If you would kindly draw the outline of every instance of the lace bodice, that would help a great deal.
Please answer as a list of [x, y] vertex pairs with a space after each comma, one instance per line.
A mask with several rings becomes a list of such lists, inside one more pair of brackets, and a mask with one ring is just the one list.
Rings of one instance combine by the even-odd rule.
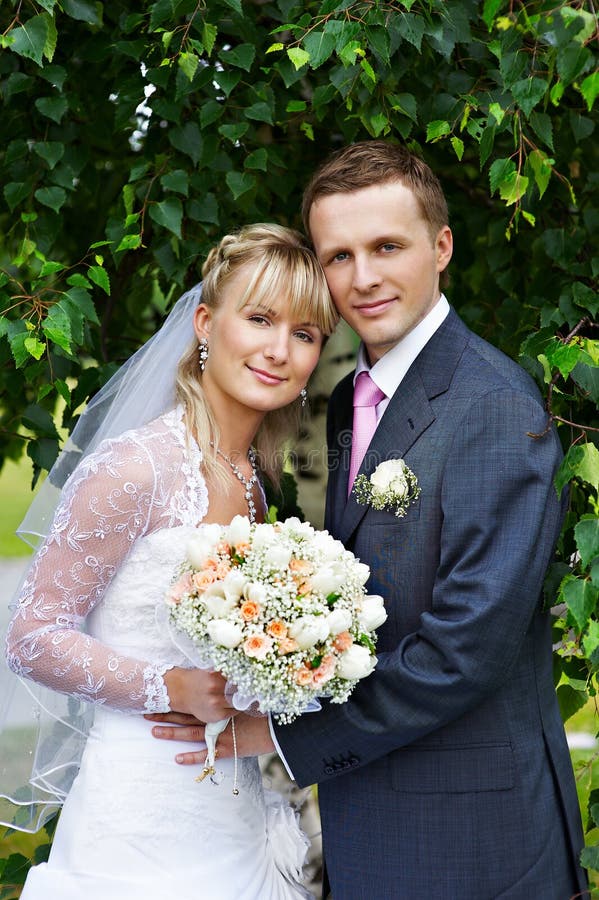
[[105, 442], [79, 466], [64, 490], [50, 533], [40, 549], [25, 581], [7, 635], [7, 659], [12, 671], [61, 692], [129, 713], [160, 712], [170, 709], [163, 674], [169, 667], [186, 663], [156, 620], [156, 610], [186, 549], [185, 530], [197, 527], [208, 511], [208, 493], [200, 470], [201, 452], [195, 443], [187, 441], [181, 410], [177, 408], [146, 426]]

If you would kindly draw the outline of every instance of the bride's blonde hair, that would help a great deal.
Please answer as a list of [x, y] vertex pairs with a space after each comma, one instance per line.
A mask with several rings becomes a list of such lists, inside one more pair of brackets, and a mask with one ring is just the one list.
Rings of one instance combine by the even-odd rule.
[[[298, 321], [315, 323], [326, 337], [332, 333], [338, 321], [338, 315], [332, 302], [322, 270], [315, 256], [299, 232], [276, 224], [253, 224], [226, 236], [210, 251], [202, 269], [203, 280], [201, 302], [211, 309], [218, 308], [225, 286], [241, 267], [253, 265], [254, 269], [244, 294], [239, 301], [239, 310], [250, 302], [258, 308], [267, 308], [283, 298], [287, 301], [289, 314]], [[223, 470], [215, 451], [220, 437], [218, 425], [203, 392], [196, 339], [180, 359], [176, 383], [177, 400], [185, 406], [187, 431], [194, 436], [201, 450], [207, 475], [218, 480], [223, 479]], [[253, 441], [259, 467], [274, 484], [278, 485], [284, 461], [284, 443], [299, 430], [301, 405], [298, 399], [290, 405], [267, 413]]]

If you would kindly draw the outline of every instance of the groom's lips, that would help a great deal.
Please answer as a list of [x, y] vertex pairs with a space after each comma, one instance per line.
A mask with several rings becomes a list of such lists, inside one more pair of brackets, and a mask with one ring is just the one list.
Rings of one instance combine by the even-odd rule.
[[355, 307], [361, 315], [370, 316], [375, 316], [386, 310], [395, 302], [395, 298], [386, 298], [378, 301], [357, 305]]
[[286, 379], [263, 370], [254, 367], [248, 366], [251, 372], [263, 383], [271, 385], [276, 385], [285, 381]]

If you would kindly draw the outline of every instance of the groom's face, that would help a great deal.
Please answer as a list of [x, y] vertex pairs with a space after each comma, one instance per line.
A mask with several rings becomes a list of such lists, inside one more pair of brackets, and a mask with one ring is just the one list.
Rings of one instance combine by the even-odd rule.
[[452, 237], [448, 225], [432, 236], [428, 222], [423, 219], [418, 202], [411, 190], [398, 182], [390, 182], [361, 189], [351, 193], [338, 193], [319, 198], [310, 209], [310, 232], [334, 301], [341, 315], [363, 340], [372, 364], [379, 359], [418, 324], [435, 305], [440, 296], [439, 276], [451, 259]]

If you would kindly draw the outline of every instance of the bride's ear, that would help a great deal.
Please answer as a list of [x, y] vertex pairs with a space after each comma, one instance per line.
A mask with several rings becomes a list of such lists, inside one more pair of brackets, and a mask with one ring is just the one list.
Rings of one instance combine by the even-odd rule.
[[200, 303], [195, 311], [193, 321], [194, 329], [197, 339], [208, 338], [210, 332], [212, 317], [212, 310], [207, 307], [206, 304]]

